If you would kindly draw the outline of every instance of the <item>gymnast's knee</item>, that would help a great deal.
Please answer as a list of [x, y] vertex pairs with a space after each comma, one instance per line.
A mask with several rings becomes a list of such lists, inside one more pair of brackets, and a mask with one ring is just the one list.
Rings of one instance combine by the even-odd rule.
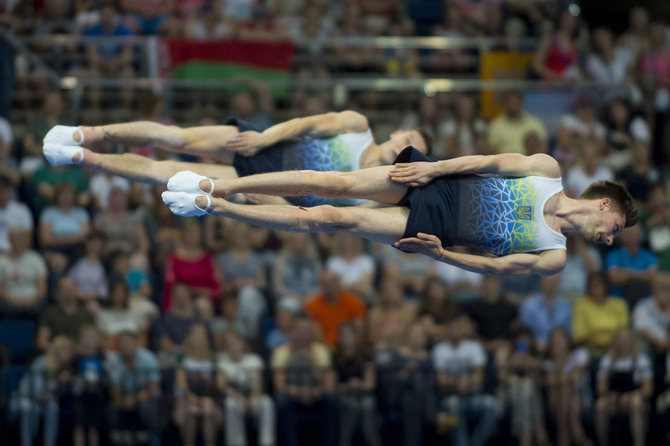
[[340, 230], [350, 229], [356, 224], [347, 214], [343, 209], [339, 209], [330, 205], [324, 205], [308, 209], [299, 208], [299, 211], [305, 213], [303, 218], [299, 218], [299, 232], [334, 232]]

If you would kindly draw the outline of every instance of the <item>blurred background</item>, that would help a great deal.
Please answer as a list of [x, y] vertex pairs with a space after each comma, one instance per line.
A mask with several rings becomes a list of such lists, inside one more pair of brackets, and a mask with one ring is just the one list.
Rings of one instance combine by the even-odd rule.
[[[670, 204], [668, 197], [670, 131], [670, 3], [653, 1], [441, 0], [0, 0], [0, 436], [7, 445], [334, 445], [670, 445]], [[604, 179], [623, 182], [639, 204], [641, 223], [624, 231], [614, 247], [599, 249], [569, 235], [567, 268], [556, 277], [485, 277], [347, 235], [278, 233], [219, 218], [185, 219], [173, 216], [159, 200], [163, 187], [140, 184], [77, 166], [50, 167], [41, 156], [42, 137], [55, 124], [90, 125], [139, 120], [182, 126], [218, 125], [235, 116], [263, 129], [293, 117], [352, 109], [368, 117], [375, 139], [382, 142], [394, 130], [421, 127], [434, 138], [433, 157], [443, 159], [473, 154], [548, 153], [561, 164], [566, 193], [576, 197], [593, 181]], [[109, 153], [133, 152], [159, 160], [177, 157], [153, 148], [109, 144], [96, 149]]]

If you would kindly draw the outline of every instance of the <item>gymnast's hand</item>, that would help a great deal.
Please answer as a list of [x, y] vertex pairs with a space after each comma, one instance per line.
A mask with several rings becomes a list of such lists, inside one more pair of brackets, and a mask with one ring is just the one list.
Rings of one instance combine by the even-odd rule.
[[389, 172], [389, 176], [392, 181], [404, 184], [411, 187], [418, 187], [427, 184], [440, 175], [437, 168], [437, 163], [431, 162], [413, 162], [411, 163], [396, 163]]
[[442, 256], [443, 252], [442, 244], [438, 237], [429, 234], [421, 233], [417, 233], [417, 237], [404, 238], [396, 242], [394, 246], [403, 250], [428, 256], [434, 259], [438, 259]]
[[249, 157], [254, 155], [266, 146], [262, 133], [254, 131], [244, 131], [246, 132], [241, 132], [225, 141], [223, 145], [227, 149], [238, 153], [246, 157]]

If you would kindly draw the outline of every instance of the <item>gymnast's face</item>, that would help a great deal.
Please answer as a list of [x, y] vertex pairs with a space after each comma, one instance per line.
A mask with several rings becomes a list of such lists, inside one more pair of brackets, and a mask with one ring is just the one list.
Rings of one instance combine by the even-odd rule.
[[582, 234], [586, 240], [591, 242], [608, 245], [612, 244], [614, 240], [621, 232], [624, 228], [625, 224], [625, 216], [621, 213], [611, 208], [609, 199], [606, 198], [601, 200], [601, 208], [593, 214]]
[[416, 130], [397, 130], [390, 134], [390, 144], [385, 145], [386, 149], [382, 155], [385, 162], [389, 164], [393, 162], [399, 153], [408, 146], [412, 146], [421, 152], [425, 154], [427, 151], [426, 143], [420, 133]]

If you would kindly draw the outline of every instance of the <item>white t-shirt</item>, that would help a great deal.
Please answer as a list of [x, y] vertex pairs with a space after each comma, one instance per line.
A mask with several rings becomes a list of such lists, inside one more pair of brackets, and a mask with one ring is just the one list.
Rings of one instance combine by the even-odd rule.
[[[570, 353], [568, 359], [563, 368], [562, 372], [566, 375], [570, 374], [580, 367], [584, 367], [588, 366], [590, 359], [590, 355], [588, 351], [585, 347], [578, 347]], [[555, 363], [551, 360], [546, 360], [543, 364], [543, 368], [547, 373], [555, 370]]]
[[340, 279], [342, 285], [348, 285], [353, 284], [359, 281], [368, 274], [373, 274], [375, 270], [375, 266], [374, 259], [370, 256], [365, 254], [361, 254], [350, 260], [347, 260], [339, 256], [330, 257], [327, 261], [327, 269], [337, 275]]
[[614, 61], [607, 62], [597, 55], [593, 54], [589, 55], [586, 62], [586, 71], [599, 83], [608, 83], [619, 84], [625, 82], [629, 68], [633, 62], [632, 55], [629, 49], [622, 47], [618, 47], [614, 49]]
[[240, 361], [235, 361], [226, 353], [222, 353], [218, 356], [217, 363], [218, 370], [224, 374], [227, 383], [238, 389], [242, 389], [251, 390], [253, 377], [256, 373], [262, 371], [264, 367], [263, 362], [259, 355], [252, 353], [248, 353], [244, 354]]
[[33, 297], [36, 291], [38, 279], [47, 277], [47, 268], [45, 262], [39, 254], [33, 251], [27, 251], [19, 259], [11, 259], [7, 256], [0, 256], [0, 286], [15, 298], [20, 299], [27, 299]]
[[143, 320], [141, 315], [133, 311], [129, 308], [124, 310], [103, 308], [98, 312], [97, 324], [101, 331], [107, 335], [114, 335], [126, 331], [134, 332], [136, 333], [143, 329], [146, 322]]
[[5, 208], [0, 208], [0, 252], [5, 251], [9, 251], [11, 248], [9, 240], [9, 230], [13, 228], [20, 228], [32, 231], [33, 229], [33, 220], [30, 212], [28, 208], [25, 204], [14, 201], [10, 201]]
[[599, 379], [602, 378], [608, 377], [610, 372], [624, 372], [633, 371], [633, 379], [636, 384], [641, 384], [644, 380], [652, 378], [653, 374], [652, 365], [648, 356], [644, 354], [640, 354], [636, 359], [632, 357], [619, 359], [614, 362], [608, 352], [601, 359], [599, 363], [597, 375]]
[[573, 192], [576, 196], [580, 196], [587, 187], [593, 182], [604, 180], [613, 181], [614, 177], [613, 172], [608, 168], [604, 166], [599, 166], [592, 176], [588, 174], [580, 167], [573, 168], [568, 172], [566, 180], [567, 189]]
[[670, 327], [670, 317], [666, 312], [661, 310], [657, 305], [653, 297], [649, 297], [638, 302], [633, 311], [632, 318], [633, 328], [637, 331], [645, 329], [650, 332], [655, 336], [661, 339], [665, 338]]
[[574, 115], [566, 115], [561, 118], [561, 126], [569, 129], [571, 133], [575, 134], [581, 137], [588, 137], [591, 131], [590, 125], [594, 125], [593, 132], [594, 136], [599, 139], [604, 139], [606, 135], [606, 129], [604, 125], [597, 121], [593, 124], [588, 124], [581, 121]]
[[439, 342], [433, 349], [431, 354], [434, 366], [436, 370], [444, 371], [452, 375], [461, 376], [471, 374], [474, 368], [483, 367], [486, 363], [486, 354], [483, 348], [479, 342], [472, 340], [464, 339], [456, 345], [448, 342]]
[[109, 202], [109, 196], [113, 188], [117, 187], [127, 191], [131, 190], [129, 181], [124, 178], [116, 176], [110, 176], [106, 174], [97, 174], [92, 177], [89, 183], [89, 189], [96, 198], [101, 208], [102, 209], [106, 209]]

